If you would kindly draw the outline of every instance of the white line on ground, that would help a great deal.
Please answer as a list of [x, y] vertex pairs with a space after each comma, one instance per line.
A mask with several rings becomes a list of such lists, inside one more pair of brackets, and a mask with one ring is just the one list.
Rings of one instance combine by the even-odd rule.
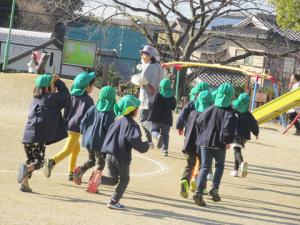
[[[150, 172], [140, 173], [136, 173], [129, 175], [132, 177], [143, 177], [155, 175], [163, 172], [167, 170], [167, 168], [158, 161], [145, 156], [140, 154], [132, 153], [136, 156], [140, 158], [144, 159], [153, 163], [157, 166], [158, 166], [158, 169], [155, 170]], [[18, 171], [16, 170], [12, 170], [0, 169], [0, 173], [13, 173], [17, 174]], [[61, 176], [67, 176], [68, 174], [69, 173], [53, 172], [52, 175]], [[42, 168], [41, 170], [33, 172], [35, 173], [33, 174], [43, 174]]]

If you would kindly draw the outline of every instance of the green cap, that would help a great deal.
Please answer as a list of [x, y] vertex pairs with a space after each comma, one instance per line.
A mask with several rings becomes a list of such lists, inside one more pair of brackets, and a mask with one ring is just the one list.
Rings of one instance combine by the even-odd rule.
[[172, 87], [171, 81], [168, 79], [162, 79], [159, 86], [159, 91], [162, 96], [166, 98], [170, 98], [173, 94], [173, 91], [171, 85]]
[[246, 93], [241, 93], [238, 98], [233, 101], [232, 105], [235, 110], [241, 113], [244, 113], [248, 111], [249, 107], [250, 98], [248, 94]]
[[35, 80], [35, 84], [37, 88], [49, 87], [52, 83], [54, 81], [53, 79], [54, 77], [52, 75], [48, 74], [41, 74], [43, 75], [39, 75]]
[[207, 90], [209, 90], [209, 84], [206, 82], [199, 82], [196, 86], [192, 88], [189, 95], [190, 95], [190, 101], [191, 101], [195, 100], [196, 96], [202, 91]]
[[195, 103], [195, 107], [196, 111], [201, 112], [202, 112], [207, 108], [213, 104], [213, 99], [212, 95], [209, 90], [205, 90], [201, 92], [199, 93], [201, 94], [199, 94]]
[[232, 99], [234, 97], [234, 93], [235, 93], [233, 85], [232, 85], [229, 83], [224, 83], [218, 87], [217, 92], [215, 98], [214, 104], [218, 107], [223, 107], [221, 108], [229, 107]]
[[87, 86], [89, 85], [90, 81], [94, 79], [95, 77], [95, 73], [93, 72], [89, 73], [85, 72], [80, 72], [75, 78], [72, 85], [70, 93], [73, 95], [79, 96], [83, 95]]
[[99, 92], [99, 97], [98, 101], [96, 105], [97, 109], [102, 112], [108, 112], [113, 110], [113, 107], [116, 101], [115, 99], [116, 97], [116, 92], [114, 88], [110, 86], [104, 86], [103, 88], [102, 86], [100, 93]]
[[138, 100], [135, 96], [131, 95], [126, 95], [120, 99], [114, 106], [114, 111], [117, 116], [126, 115], [135, 110], [140, 106], [140, 100]]

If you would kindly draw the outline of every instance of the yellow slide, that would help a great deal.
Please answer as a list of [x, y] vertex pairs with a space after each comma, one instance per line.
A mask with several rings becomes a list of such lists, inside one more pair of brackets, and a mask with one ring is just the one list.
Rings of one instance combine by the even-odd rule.
[[300, 88], [291, 91], [275, 99], [252, 111], [253, 116], [255, 117], [258, 122], [258, 124], [261, 124], [267, 122], [276, 117], [284, 113], [290, 109], [295, 107], [300, 106]]

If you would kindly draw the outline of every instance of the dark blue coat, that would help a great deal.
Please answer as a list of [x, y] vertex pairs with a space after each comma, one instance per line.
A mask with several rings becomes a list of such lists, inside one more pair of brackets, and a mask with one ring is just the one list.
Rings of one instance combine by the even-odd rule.
[[251, 112], [248, 111], [244, 113], [238, 113], [237, 111], [238, 119], [237, 124], [237, 128], [236, 135], [237, 135], [243, 139], [246, 140], [250, 140], [251, 138], [251, 131], [256, 137], [259, 133], [259, 129], [258, 124], [256, 120], [251, 113]]
[[60, 80], [56, 81], [57, 92], [49, 94], [45, 94], [37, 98], [33, 98], [32, 103], [31, 101], [30, 111], [23, 136], [22, 143], [42, 143], [49, 144], [57, 142], [67, 137], [68, 136], [67, 131], [65, 124], [63, 120], [61, 111], [65, 106], [70, 97], [69, 91], [65, 84]]
[[82, 135], [82, 146], [88, 149], [88, 150], [92, 150], [101, 152], [102, 146], [109, 127], [114, 121], [115, 117], [115, 115], [113, 111], [107, 112], [102, 112], [97, 109], [96, 106], [92, 106], [86, 113], [82, 120], [81, 121], [80, 127], [80, 131]]
[[138, 124], [130, 117], [122, 116], [113, 123], [110, 127], [104, 141], [101, 152], [103, 153], [110, 154], [114, 156], [121, 166], [126, 166], [130, 165], [131, 159], [132, 159], [131, 152], [133, 148], [142, 153], [147, 152], [149, 148], [148, 142], [143, 142], [141, 138], [142, 137], [140, 128]]
[[176, 123], [176, 129], [181, 130], [184, 128], [188, 119], [189, 113], [194, 110], [195, 110], [194, 101], [191, 101], [187, 103], [182, 109], [183, 110], [181, 110]]
[[148, 120], [153, 122], [160, 123], [165, 125], [172, 126], [173, 120], [172, 112], [176, 107], [176, 100], [174, 96], [167, 98], [164, 97], [159, 93], [156, 94], [154, 101], [151, 105]]
[[64, 114], [64, 118], [65, 122], [67, 125], [67, 129], [70, 131], [80, 133], [80, 124], [82, 119], [89, 108], [94, 105], [93, 99], [85, 92], [82, 96], [77, 96], [73, 95], [71, 96], [71, 100], [69, 101]]
[[234, 111], [231, 107], [225, 108], [220, 108], [213, 105], [207, 109], [196, 119], [197, 137], [196, 145], [202, 147], [211, 147], [220, 149], [225, 150], [225, 144], [229, 144], [233, 142], [235, 136], [235, 132], [237, 123], [237, 118]]
[[191, 153], [196, 152], [197, 147], [196, 144], [197, 135], [196, 124], [196, 120], [201, 114], [202, 113], [195, 111], [197, 110], [194, 110], [190, 112], [185, 126], [185, 136], [183, 150], [181, 150], [185, 153]]

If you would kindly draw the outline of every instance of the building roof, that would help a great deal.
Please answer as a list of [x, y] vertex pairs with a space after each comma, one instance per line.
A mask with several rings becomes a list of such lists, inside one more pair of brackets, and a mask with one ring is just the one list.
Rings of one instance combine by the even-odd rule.
[[199, 49], [196, 51], [200, 51], [202, 53], [210, 54], [214, 54], [219, 52], [223, 52], [225, 50], [224, 46], [225, 42], [224, 39], [218, 38], [212, 38], [208, 40], [208, 42]]
[[[51, 37], [51, 33], [39, 32], [12, 29], [10, 42], [11, 42], [10, 48], [10, 52], [8, 62], [10, 63], [16, 61], [21, 58], [32, 53], [32, 51], [36, 51], [49, 45], [52, 44], [56, 45], [60, 50], [63, 45], [60, 41], [53, 37]], [[3, 61], [5, 45], [7, 39], [8, 33], [8, 28], [0, 28], [0, 44], [1, 42], [0, 49], [0, 63], [4, 62]]]
[[[37, 47], [40, 46], [44, 46], [47, 42], [49, 45], [49, 41], [53, 40], [53, 37], [51, 40], [51, 33], [39, 32], [22, 30], [12, 29], [11, 32], [11, 36], [10, 41], [11, 45], [10, 48], [9, 61], [25, 53], [32, 51]], [[2, 63], [5, 49], [5, 44], [7, 40], [9, 28], [0, 28], [0, 43], [2, 43], [0, 46], [0, 63]]]
[[265, 39], [270, 38], [270, 36], [276, 34], [291, 41], [300, 41], [300, 33], [292, 30], [286, 29], [281, 28], [277, 25], [276, 20], [274, 15], [264, 14], [259, 14], [250, 18], [245, 19], [238, 24], [227, 26], [217, 26], [213, 28], [214, 29], [208, 33], [213, 33], [243, 37], [257, 38], [261, 39]]
[[245, 84], [247, 80], [247, 76], [241, 72], [225, 70], [223, 69], [201, 67], [203, 68], [200, 68], [196, 69], [193, 75], [198, 78], [205, 82], [209, 83], [209, 85], [213, 87], [217, 87], [223, 83], [226, 82], [230, 83], [235, 86], [243, 87]]

